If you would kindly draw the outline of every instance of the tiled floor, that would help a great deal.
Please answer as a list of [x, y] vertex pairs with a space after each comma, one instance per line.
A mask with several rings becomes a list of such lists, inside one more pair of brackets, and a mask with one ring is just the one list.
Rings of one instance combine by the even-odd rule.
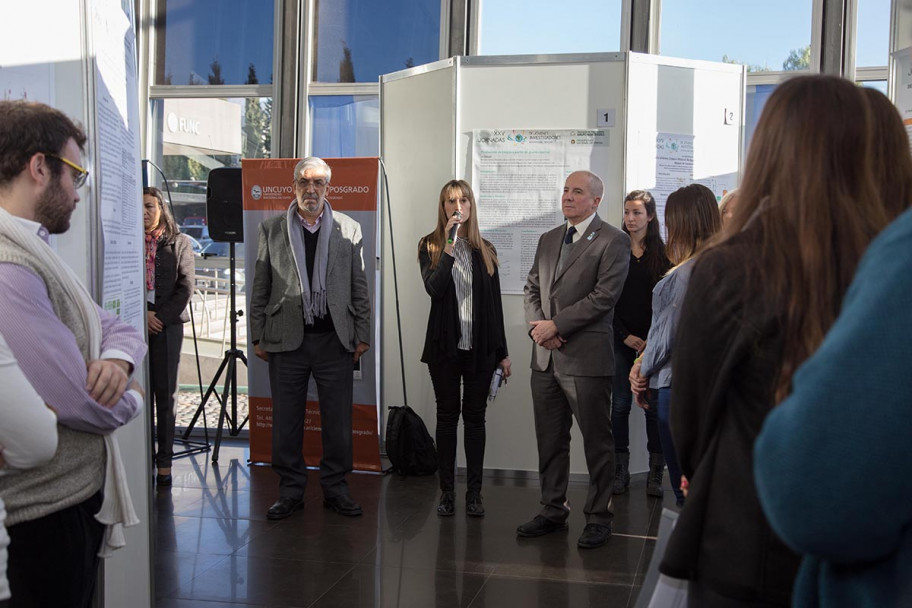
[[[464, 517], [462, 498], [464, 480], [458, 480], [456, 517], [439, 518], [434, 510], [439, 497], [435, 478], [352, 474], [349, 480], [352, 496], [364, 505], [364, 516], [348, 518], [323, 509], [317, 473], [312, 471], [305, 508], [284, 521], [268, 522], [265, 512], [277, 496], [277, 477], [267, 466], [247, 466], [247, 445], [224, 442], [217, 466], [205, 452], [174, 462], [174, 487], [155, 490], [155, 583], [158, 608], [218, 608], [244, 606], [345, 608], [366, 607], [496, 607], [500, 608], [625, 607], [634, 604], [651, 556], [663, 501], [646, 497], [642, 478], [634, 481], [629, 493], [615, 498], [614, 535], [606, 546], [595, 550], [579, 550], [575, 542], [585, 524], [579, 506], [585, 502], [586, 487], [574, 484], [568, 495], [573, 506], [569, 530], [534, 539], [516, 538], [515, 527], [537, 513], [538, 483], [512, 479], [488, 482], [483, 491], [487, 516], [476, 519]], [[669, 489], [664, 499], [666, 507], [674, 503]]]

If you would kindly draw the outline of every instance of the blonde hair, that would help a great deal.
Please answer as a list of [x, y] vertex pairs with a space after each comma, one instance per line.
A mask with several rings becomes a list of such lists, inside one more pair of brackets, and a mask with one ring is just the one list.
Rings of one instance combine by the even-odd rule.
[[449, 219], [446, 213], [445, 204], [452, 196], [468, 198], [473, 210], [463, 224], [466, 235], [465, 239], [472, 248], [480, 252], [487, 272], [491, 277], [499, 264], [493, 245], [483, 239], [480, 234], [477, 218], [477, 206], [474, 194], [470, 185], [465, 180], [451, 180], [444, 185], [440, 193], [438, 205], [438, 218], [435, 230], [421, 239], [419, 243], [419, 256], [422, 249], [426, 249], [431, 259], [431, 268], [435, 268], [439, 263], [441, 256], [446, 245], [445, 227]]

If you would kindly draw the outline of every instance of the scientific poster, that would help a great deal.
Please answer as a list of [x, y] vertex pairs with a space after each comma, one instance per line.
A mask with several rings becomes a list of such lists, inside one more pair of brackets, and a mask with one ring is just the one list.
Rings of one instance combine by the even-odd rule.
[[138, 134], [139, 130], [135, 38], [130, 16], [126, 14], [118, 0], [97, 0], [90, 11], [95, 76], [94, 80], [96, 157], [97, 169], [93, 174], [97, 187], [103, 238], [103, 286], [102, 305], [138, 329], [144, 332], [145, 313], [143, 239], [139, 147]]
[[478, 220], [483, 236], [496, 247], [500, 264], [501, 291], [506, 294], [522, 294], [540, 235], [563, 222], [560, 200], [565, 177], [576, 170], [588, 170], [604, 176], [608, 163], [609, 132], [605, 130], [525, 130], [473, 130], [472, 165], [472, 186], [478, 200]]
[[895, 70], [894, 102], [901, 115], [907, 134], [912, 146], [912, 47], [894, 52]]

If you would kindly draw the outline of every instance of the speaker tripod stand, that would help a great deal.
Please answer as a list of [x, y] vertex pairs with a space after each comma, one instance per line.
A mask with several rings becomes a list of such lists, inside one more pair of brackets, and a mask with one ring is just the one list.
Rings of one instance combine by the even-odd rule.
[[[240, 360], [246, 367], [248, 363], [244, 352], [237, 348], [237, 327], [238, 319], [244, 312], [236, 309], [236, 293], [235, 272], [236, 268], [235, 249], [235, 242], [231, 241], [229, 250], [230, 280], [229, 295], [230, 345], [198, 408], [183, 435], [185, 441], [189, 436], [200, 415], [204, 413], [205, 407], [210, 397], [214, 394], [220, 405], [219, 419], [211, 462], [217, 463], [224, 428], [227, 422], [229, 436], [236, 437], [248, 422], [249, 414], [238, 425], [237, 394], [237, 361]], [[220, 396], [216, 391], [224, 372], [225, 377]], [[228, 401], [229, 395], [231, 404], [230, 413], [228, 409]]]

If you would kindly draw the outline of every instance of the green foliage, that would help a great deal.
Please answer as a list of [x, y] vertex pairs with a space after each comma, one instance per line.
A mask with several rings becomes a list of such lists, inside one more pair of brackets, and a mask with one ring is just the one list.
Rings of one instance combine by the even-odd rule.
[[783, 62], [782, 66], [783, 70], [789, 71], [804, 70], [808, 70], [810, 67], [810, 45], [809, 45], [796, 49], [792, 49], [789, 54], [788, 58]]

